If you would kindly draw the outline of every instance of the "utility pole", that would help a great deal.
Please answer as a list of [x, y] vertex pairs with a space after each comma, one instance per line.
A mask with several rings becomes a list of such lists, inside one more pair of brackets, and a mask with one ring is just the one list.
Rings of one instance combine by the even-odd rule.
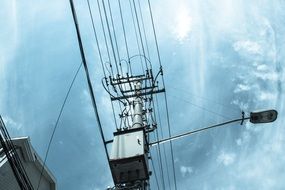
[[127, 103], [124, 110], [130, 107], [130, 111], [121, 114], [121, 117], [130, 117], [131, 121], [131, 125], [114, 133], [114, 137], [109, 161], [111, 168], [111, 170], [115, 185], [114, 189], [124, 189], [147, 190], [149, 186], [149, 178], [151, 174], [148, 161], [150, 159], [149, 152], [149, 134], [156, 129], [156, 123], [148, 124], [147, 114], [153, 111], [151, 108], [146, 109], [145, 105], [147, 101], [149, 102], [153, 101], [151, 96], [156, 93], [164, 92], [164, 88], [161, 89], [155, 85], [155, 81], [152, 75], [152, 70], [147, 70], [145, 75], [130, 76], [113, 78], [109, 81], [113, 88], [120, 88], [124, 86], [125, 90], [121, 89], [122, 96], [112, 97], [111, 100], [114, 101], [125, 100]]
[[[132, 58], [139, 57], [141, 61], [140, 64], [145, 64], [140, 71], [132, 71], [131, 65], [136, 63], [130, 57], [127, 62], [127, 70], [123, 71], [121, 59], [118, 63], [115, 58], [115, 62], [117, 73], [113, 72], [112, 64], [110, 62], [108, 70], [110, 75], [107, 78], [106, 74], [102, 82], [103, 86], [110, 96], [111, 102], [119, 102], [120, 111], [119, 118], [121, 122], [120, 126], [114, 134], [113, 140], [105, 141], [105, 139], [98, 112], [94, 93], [89, 75], [88, 67], [84, 51], [75, 9], [74, 6], [73, 0], [70, 0], [70, 4], [76, 30], [82, 61], [84, 66], [93, 107], [102, 139], [115, 186], [111, 189], [121, 190], [122, 189], [147, 190], [149, 186], [149, 180], [151, 173], [149, 170], [148, 160], [150, 159], [149, 152], [149, 134], [154, 131], [157, 127], [156, 121], [153, 118], [153, 95], [159, 93], [165, 92], [164, 86], [160, 87], [158, 83], [158, 76], [163, 74], [162, 68], [161, 66], [154, 77], [151, 63], [145, 55], [136, 55]], [[106, 145], [112, 142], [112, 147], [110, 155]]]
[[133, 121], [132, 128], [139, 128], [143, 127], [143, 112], [142, 97], [140, 96], [141, 92], [141, 82], [139, 81], [137, 82], [136, 82], [134, 86], [135, 86], [135, 94], [137, 95], [134, 100], [133, 103], [133, 108], [134, 112], [133, 117]]

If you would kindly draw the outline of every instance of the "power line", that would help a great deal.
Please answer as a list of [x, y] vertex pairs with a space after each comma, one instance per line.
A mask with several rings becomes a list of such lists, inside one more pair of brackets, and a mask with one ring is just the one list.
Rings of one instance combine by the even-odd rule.
[[138, 3], [139, 11], [141, 19], [142, 25], [144, 36], [144, 38], [146, 46], [148, 58], [150, 59], [150, 56], [148, 44], [146, 33], [145, 26], [144, 22], [143, 17], [141, 6], [140, 0], [138, 0]]
[[121, 71], [121, 75], [123, 75], [123, 72], [121, 64], [121, 60], [119, 50], [117, 41], [116, 32], [114, 24], [112, 11], [110, 3], [110, 0], [107, 0], [108, 5], [109, 9], [109, 12], [111, 20], [111, 27], [112, 25], [114, 39], [117, 53], [118, 57], [118, 63], [120, 67]]
[[121, 0], [118, 0], [119, 7], [120, 13], [120, 15], [122, 26], [124, 38], [126, 49], [128, 59], [128, 63], [130, 68], [131, 76], [132, 74], [132, 68], [130, 62], [130, 58], [128, 45], [126, 35], [125, 26], [123, 17], [121, 4]]
[[[148, 4], [150, 12], [151, 19], [153, 32], [154, 34], [155, 41], [157, 53], [158, 58], [160, 66], [161, 68], [162, 66], [161, 60], [160, 53], [158, 45], [158, 42], [156, 34], [155, 26], [153, 17], [152, 10], [150, 2], [150, 0], [148, 0]], [[169, 137], [171, 137], [170, 120], [169, 116], [168, 103], [166, 93], [165, 91], [164, 96], [166, 109], [167, 125], [168, 129], [168, 133]], [[174, 182], [175, 189], [177, 189], [177, 185], [176, 178], [174, 162], [173, 147], [172, 143], [170, 140], [170, 144], [171, 156], [172, 166]], [[162, 73], [162, 79], [163, 85], [165, 88], [165, 83], [164, 78]]]
[[155, 40], [156, 48], [158, 56], [160, 67], [162, 67], [160, 53], [158, 45], [158, 42], [156, 33], [154, 21], [153, 17], [152, 10], [150, 2], [150, 0], [148, 0], [148, 5], [151, 18], [152, 26], [153, 31]]
[[[129, 4], [131, 12], [132, 17], [132, 21], [135, 33], [136, 41], [139, 54], [140, 55], [141, 55], [141, 53], [138, 37], [137, 30], [135, 22], [134, 15], [133, 7], [131, 1], [132, 0], [129, 0]], [[142, 72], [145, 72], [145, 69], [143, 63], [142, 58], [140, 57], [140, 61], [142, 69]], [[131, 58], [130, 59], [131, 61]]]
[[[161, 150], [160, 146], [157, 147], [157, 152], [159, 159], [158, 158], [159, 162], [161, 175], [163, 187], [164, 190], [165, 188], [165, 181], [164, 176], [163, 165], [162, 161]], [[152, 104], [153, 108], [153, 112], [155, 120], [156, 121], [154, 121], [157, 126], [156, 117], [156, 111], [154, 103], [153, 96], [150, 98], [152, 99], [150, 104]], [[157, 128], [155, 131], [156, 139], [159, 139], [158, 130]], [[157, 96], [157, 95], [158, 94], [154, 95]], [[160, 128], [160, 125], [159, 126]]]
[[[101, 63], [102, 68], [104, 75], [106, 81], [107, 79], [106, 72], [105, 72], [102, 56], [100, 48], [98, 39], [96, 30], [93, 17], [89, 0], [87, 0], [89, 12], [92, 24], [93, 31], [96, 42], [99, 55]], [[114, 120], [116, 128], [117, 130], [118, 128], [117, 121], [115, 115], [114, 106], [112, 101], [111, 100], [111, 104], [113, 115]], [[108, 87], [107, 86], [109, 92], [110, 90], [108, 85]]]
[[68, 98], [73, 85], [82, 65], [82, 63], [81, 63], [78, 68], [75, 74], [69, 87], [63, 102], [58, 116], [50, 138], [47, 149], [46, 151], [44, 160], [40, 175], [39, 181], [37, 186], [37, 190], [39, 189], [43, 173], [45, 167], [49, 152], [51, 146], [56, 130], [58, 126], [59, 121], [63, 112], [63, 110], [67, 101]]
[[193, 103], [188, 100], [183, 99], [180, 97], [172, 95], [169, 95], [169, 96], [177, 99], [189, 104], [202, 110], [217, 116], [221, 117], [225, 119], [229, 119], [229, 118], [225, 116], [214, 111], [208, 109], [204, 107]]
[[[142, 11], [140, 0], [138, 0], [138, 7], [140, 8], [138, 8], [140, 16], [141, 24], [143, 30], [143, 34], [145, 43], [146, 51], [148, 57], [144, 56], [146, 57], [146, 60], [148, 60], [150, 67], [151, 71], [152, 69], [152, 64], [150, 60], [151, 60], [149, 50], [148, 42], [146, 33], [144, 21]], [[155, 112], [155, 107], [153, 103], [154, 114]], [[151, 81], [149, 81], [149, 84], [152, 85], [154, 84], [151, 84]]]
[[14, 174], [16, 179], [19, 186], [22, 190], [32, 190], [34, 189], [31, 183], [19, 156], [16, 150], [16, 148], [12, 141], [7, 129], [2, 118], [0, 114], [0, 141], [4, 152], [12, 170]]
[[[141, 27], [140, 24], [138, 14], [137, 8], [135, 0], [133, 0], [133, 3], [135, 15], [138, 29], [139, 36], [140, 40], [143, 53], [143, 56], [146, 57], [145, 49], [144, 44], [142, 37]], [[148, 74], [148, 70], [149, 70], [147, 61], [145, 58], [144, 60], [147, 72], [146, 74]], [[151, 63], [150, 65], [150, 69], [152, 67]], [[145, 83], [145, 88], [147, 85], [145, 81]], [[142, 21], [143, 23], [143, 20]], [[145, 97], [146, 99], [146, 96]]]
[[151, 154], [151, 150], [150, 152], [150, 154], [151, 160], [150, 158], [151, 161], [154, 174], [156, 183], [157, 185], [158, 190], [160, 190], [160, 185], [159, 187], [158, 179], [155, 167]]
[[[144, 44], [142, 38], [141, 30], [139, 21], [138, 16], [136, 5], [135, 0], [133, 0], [133, 3], [135, 15], [137, 23], [138, 30], [139, 32], [139, 37], [141, 42], [143, 54], [146, 58], [146, 56], [144, 46]], [[145, 61], [146, 69], [148, 69], [148, 66], [146, 60]]]
[[79, 25], [78, 27], [76, 12], [74, 7], [73, 0], [70, 0], [71, 9], [75, 26], [76, 30], [79, 47], [82, 60], [85, 71], [86, 76], [89, 90], [90, 95], [94, 111], [98, 127], [100, 132], [101, 138], [103, 142], [105, 152], [108, 162], [110, 170], [111, 168], [109, 161], [110, 160], [109, 157], [105, 139], [101, 123], [97, 107], [94, 91], [93, 90], [91, 81], [88, 69], [88, 67], [85, 56], [82, 42], [80, 34]]
[[113, 75], [114, 75], [114, 71], [113, 73], [111, 58], [109, 48], [106, 35], [104, 24], [101, 10], [99, 0], [97, 0], [97, 4], [99, 12], [100, 19], [103, 33], [104, 39], [105, 44], [107, 52], [109, 63], [110, 65], [111, 73], [108, 74]]
[[[170, 121], [169, 114], [168, 103], [166, 93], [164, 93], [165, 104], [166, 108], [166, 114], [167, 120], [168, 134], [170, 138], [172, 136], [171, 132]], [[173, 146], [171, 140], [170, 142], [170, 146], [171, 156], [172, 166], [173, 174], [175, 189], [177, 189], [176, 179], [175, 168], [174, 161]]]
[[[107, 13], [106, 7], [104, 1], [105, 0], [102, 0], [103, 10], [104, 14], [107, 27], [109, 37], [112, 51], [114, 60], [115, 62], [115, 64], [117, 72], [117, 77], [119, 77], [120, 73], [118, 66], [118, 64], [117, 60], [114, 46], [112, 37], [109, 23]], [[122, 111], [121, 104], [119, 102], [119, 106], [121, 113]], [[99, 8], [100, 6], [98, 0], [97, 0], [98, 6]], [[120, 86], [119, 86], [121, 93], [122, 91], [122, 90]], [[103, 20], [101, 19], [102, 24], [103, 24]], [[115, 77], [114, 73], [113, 76], [114, 77]], [[116, 92], [117, 94], [119, 93], [117, 92]], [[100, 14], [101, 16], [101, 11]], [[111, 63], [111, 58], [110, 61]]]
[[[162, 140], [164, 138], [162, 126], [160, 111], [158, 100], [157, 95], [155, 96], [156, 100], [157, 112], [158, 118], [159, 124], [158, 122], [159, 126]], [[166, 170], [168, 182], [170, 190], [171, 190], [171, 186], [169, 173], [169, 169], [166, 153], [165, 146], [163, 143], [162, 147], [163, 145], [163, 152], [166, 165]]]
[[114, 59], [116, 67], [117, 72], [118, 76], [120, 72], [119, 72], [117, 59], [116, 56], [115, 50], [112, 37], [111, 34], [110, 26], [109, 23], [107, 15], [106, 7], [104, 1], [105, 0], [102, 0], [103, 9], [106, 23], [109, 37], [111, 45], [111, 47], [113, 54]]
[[[108, 31], [107, 34], [109, 37], [110, 43], [112, 50], [113, 57], [116, 65], [117, 72], [117, 76], [120, 80], [120, 72], [118, 68], [118, 63], [121, 70], [121, 74], [123, 74], [117, 40], [113, 18], [110, 2], [111, 1], [107, 0], [108, 6], [105, 6], [104, 0], [101, 1], [103, 8], [106, 25]], [[133, 0], [133, 8], [130, 0], [130, 7], [134, 9], [132, 10], [132, 15], [135, 31], [138, 30], [140, 42], [139, 44], [138, 36], [136, 35], [137, 42], [138, 46], [138, 50], [140, 51], [140, 45], [143, 53], [144, 60], [146, 69], [146, 76], [152, 76], [152, 72], [147, 70], [149, 70], [145, 49], [145, 45], [147, 46], [148, 56], [150, 56], [148, 48], [146, 33], [145, 31], [143, 17], [140, 4], [139, 5], [139, 10], [141, 22], [142, 24], [145, 43], [143, 42], [142, 31], [140, 24], [137, 8], [135, 0]], [[81, 55], [85, 69], [87, 77], [88, 85], [90, 93], [92, 99], [93, 107], [97, 107], [96, 106], [95, 98], [93, 102], [92, 96], [93, 92], [91, 82], [89, 82], [89, 75], [82, 44], [78, 24], [76, 18], [76, 14], [74, 9], [72, 0], [70, 0], [72, 8], [74, 20], [77, 32], [77, 34]], [[161, 152], [160, 150], [158, 151], [159, 155], [160, 168], [161, 174], [163, 187], [165, 190], [165, 185], [163, 172]], [[128, 56], [129, 56], [128, 52], [127, 41], [127, 37], [125, 33], [124, 24], [120, 2], [119, 3], [121, 18], [126, 46]], [[99, 1], [97, 0], [103, 30], [105, 39], [106, 45], [108, 49], [108, 44], [106, 39], [106, 35], [104, 29], [104, 24], [101, 13]], [[172, 162], [175, 187], [176, 187], [176, 180], [174, 166], [173, 150], [171, 146]], [[90, 12], [94, 34], [96, 35], [94, 23], [91, 10], [89, 0], [88, 2], [89, 12]], [[171, 136], [170, 132], [169, 115], [168, 110], [167, 101], [166, 99], [167, 118], [168, 120], [169, 136]], [[101, 126], [99, 126], [102, 138], [104, 142], [105, 150], [108, 158], [108, 154], [106, 150], [106, 146], [103, 133]], [[124, 94], [122, 90], [120, 85], [118, 85], [119, 89], [124, 97]], [[96, 37], [98, 49], [100, 53], [99, 45], [97, 37]], [[159, 140], [159, 136], [157, 130], [156, 133], [157, 140]], [[103, 65], [102, 61], [102, 57], [100, 54], [101, 64]], [[111, 26], [113, 30], [113, 35], [112, 37], [111, 30]], [[109, 17], [108, 19], [107, 11], [109, 11]], [[112, 66], [110, 57], [109, 56], [110, 64]], [[133, 10], [135, 14], [135, 18], [134, 20]], [[108, 23], [110, 18], [111, 25]], [[114, 52], [116, 47], [117, 54]], [[150, 63], [150, 69], [152, 66], [151, 61]], [[128, 61], [130, 62], [130, 58], [128, 57]], [[147, 85], [144, 89], [146, 90]], [[114, 91], [117, 93], [115, 88]], [[117, 56], [119, 61], [117, 61]], [[154, 85], [153, 83], [149, 85]], [[94, 108], [96, 113], [96, 108]], [[151, 75], [148, 74], [151, 72]], [[147, 121], [148, 125], [148, 118]]]
[[190, 94], [195, 97], [208, 102], [211, 103], [219, 105], [222, 107], [224, 107], [226, 109], [231, 110], [236, 113], [240, 113], [241, 112], [233, 108], [228, 105], [222, 103], [216, 100], [208, 98], [209, 97], [204, 97], [191, 92], [187, 90], [178, 88], [173, 86], [169, 86], [168, 88], [171, 88], [177, 91], [178, 89], [181, 92], [189, 95]]
[[[167, 189], [165, 187], [164, 175], [162, 163], [161, 151], [160, 146], [155, 147], [157, 148], [156, 151], [157, 149], [158, 158], [159, 156], [158, 161], [160, 170], [162, 183], [163, 187], [163, 189]], [[156, 139], [160, 139], [159, 138], [158, 135], [158, 131], [156, 130], [155, 134], [156, 132]], [[158, 141], [160, 140], [156, 140]]]
[[90, 4], [90, 1], [88, 0], [87, 1], [89, 13], [91, 20], [93, 32], [95, 38], [98, 51], [100, 60], [104, 75], [105, 78], [106, 76], [106, 74], [103, 62], [103, 60], [99, 44], [99, 42], [95, 26], [92, 12]]
[[[109, 9], [109, 13], [111, 21], [111, 27], [112, 25], [114, 39], [117, 53], [118, 57], [118, 62], [121, 72], [122, 77], [124, 73], [123, 74], [123, 70], [122, 68], [120, 55], [118, 46], [116, 34], [116, 30], [114, 24], [112, 11], [110, 3], [110, 0], [107, 1]], [[126, 90], [126, 85], [124, 84], [121, 86], [119, 84], [119, 88], [122, 94], [124, 95], [123, 92], [123, 90]], [[122, 88], [123, 85], [124, 88]], [[103, 6], [105, 7], [104, 4]], [[107, 20], [107, 15], [106, 18]], [[108, 22], [107, 25], [108, 27]], [[128, 116], [127, 119], [128, 121]], [[120, 77], [119, 75], [118, 77]], [[106, 15], [106, 12], [105, 13]], [[110, 33], [110, 30], [109, 31]], [[110, 36], [111, 38], [111, 35]]]

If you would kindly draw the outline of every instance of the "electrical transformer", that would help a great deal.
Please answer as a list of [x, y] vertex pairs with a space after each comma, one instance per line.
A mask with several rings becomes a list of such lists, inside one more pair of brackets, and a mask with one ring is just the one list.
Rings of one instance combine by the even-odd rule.
[[135, 128], [117, 132], [114, 133], [114, 137], [110, 159], [111, 170], [115, 184], [120, 184], [138, 181], [145, 180], [149, 179], [148, 166], [148, 159], [147, 152], [148, 150], [146, 140], [145, 130], [141, 127], [142, 128]]

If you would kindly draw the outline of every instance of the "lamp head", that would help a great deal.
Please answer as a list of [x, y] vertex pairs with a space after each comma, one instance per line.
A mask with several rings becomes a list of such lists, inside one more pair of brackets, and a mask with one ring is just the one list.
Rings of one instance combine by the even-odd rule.
[[274, 122], [277, 118], [278, 112], [275, 110], [265, 110], [267, 111], [255, 112], [251, 112], [250, 115], [250, 122], [255, 124], [258, 123], [267, 123]]

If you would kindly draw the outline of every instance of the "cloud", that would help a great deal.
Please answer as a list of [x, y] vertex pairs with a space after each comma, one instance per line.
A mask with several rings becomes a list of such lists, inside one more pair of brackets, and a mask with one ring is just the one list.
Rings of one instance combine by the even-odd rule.
[[[253, 150], [250, 148], [246, 154], [242, 154], [241, 158], [235, 165], [234, 169], [238, 179], [242, 180], [245, 184], [250, 183], [252, 189], [283, 189], [284, 185], [282, 181], [284, 177], [283, 167], [285, 159], [283, 155], [284, 155], [284, 139], [285, 139], [283, 134], [278, 134], [272, 135], [268, 140], [268, 131], [263, 131], [265, 136], [262, 139], [261, 134], [257, 137], [261, 139], [257, 142], [258, 144], [258, 148]], [[283, 131], [285, 129], [280, 129]]]
[[263, 91], [262, 90], [259, 94], [258, 99], [261, 101], [265, 101], [276, 100], [277, 96], [277, 94], [269, 92]]
[[251, 136], [249, 132], [245, 130], [242, 134], [241, 137], [236, 140], [236, 144], [239, 146], [241, 146], [249, 143], [249, 142], [251, 138]]
[[193, 173], [193, 168], [188, 166], [180, 166], [180, 171], [183, 177], [185, 177], [185, 176]]
[[252, 88], [248, 85], [244, 84], [238, 84], [235, 89], [234, 92], [235, 93], [246, 91], [248, 91]]
[[4, 122], [6, 127], [13, 128], [11, 129], [21, 130], [23, 126], [21, 123], [19, 123], [11, 118], [12, 117], [7, 116], [3, 116], [2, 118]]
[[232, 101], [231, 100], [231, 104], [239, 106], [240, 109], [245, 111], [246, 110], [250, 109], [249, 108], [249, 104], [248, 103], [241, 100], [236, 99]]
[[259, 71], [266, 71], [270, 68], [268, 66], [264, 64], [260, 64], [259, 66], [258, 64], [256, 69]]
[[[276, 31], [283, 26], [270, 22], [285, 17], [274, 12], [278, 17], [267, 18], [268, 27], [262, 27], [262, 35], [259, 39], [260, 28], [255, 27], [256, 20], [252, 19], [254, 11], [260, 15], [265, 15], [265, 10], [278, 3], [271, 3], [267, 8], [262, 8], [255, 3], [230, 0], [231, 1], [220, 0], [213, 2], [196, 1], [197, 7], [189, 5], [192, 1], [183, 0], [179, 1], [170, 1], [153, 1], [153, 10], [162, 57], [166, 65], [165, 69], [179, 71], [173, 75], [166, 74], [165, 78], [170, 80], [169, 86], [181, 84], [185, 89], [190, 88], [204, 96], [227, 102], [232, 100], [233, 103], [247, 109], [264, 106], [268, 100], [272, 100], [275, 90], [271, 88], [271, 83], [276, 82], [278, 76], [274, 71], [274, 58], [268, 54], [274, 55], [273, 41], [267, 38], [274, 34], [268, 30], [272, 25]], [[199, 144], [201, 148], [194, 147], [189, 152], [184, 149], [175, 149], [175, 161], [176, 169], [183, 184], [178, 184], [179, 189], [209, 189], [252, 189], [283, 189], [271, 185], [284, 178], [284, 134], [280, 132], [281, 138], [273, 137], [268, 129], [261, 127], [257, 135], [253, 129], [242, 128], [242, 132], [233, 127], [231, 131], [221, 129], [221, 133], [213, 131], [188, 140], [194, 140], [195, 145]], [[58, 176], [58, 186], [62, 189], [102, 189], [112, 183], [107, 164], [102, 164], [105, 160], [100, 148], [93, 124], [94, 120], [87, 117], [86, 112], [93, 118], [94, 114], [91, 104], [88, 90], [80, 91], [79, 97], [81, 101], [69, 101], [70, 104], [77, 108], [75, 114], [66, 115], [70, 109], [65, 110], [65, 120], [68, 130], [63, 130], [58, 142], [63, 145], [68, 144], [68, 137], [72, 143], [72, 147], [57, 146], [52, 157], [51, 165]], [[19, 22], [23, 27], [17, 27], [21, 47], [14, 48], [18, 43], [13, 42], [15, 35], [5, 35], [2, 31], [7, 31], [6, 26], [0, 32], [7, 40], [1, 42], [2, 46], [8, 45], [10, 50], [0, 50], [0, 70], [6, 73], [7, 77], [13, 78], [5, 66], [10, 67], [7, 56], [3, 56], [5, 52], [18, 53], [23, 51], [24, 55], [13, 61], [18, 69], [21, 61], [29, 62], [27, 70], [31, 72], [21, 72], [17, 75], [20, 79], [25, 75], [34, 74], [34, 67], [39, 60], [33, 58], [41, 48], [35, 48], [32, 56], [25, 52], [30, 49], [22, 39], [27, 38], [28, 46], [31, 40], [42, 42], [48, 36], [42, 35], [44, 26], [58, 32], [52, 36], [60, 36], [59, 32], [71, 30], [74, 39], [68, 41], [75, 41], [74, 26], [70, 29], [66, 28], [61, 21], [73, 24], [68, 1], [54, 1], [47, 6], [46, 2], [42, 0], [36, 2], [25, 2], [17, 11]], [[11, 100], [18, 106], [19, 101], [23, 102], [22, 109], [23, 126], [35, 125], [34, 131], [37, 137], [39, 133], [46, 135], [43, 129], [52, 119], [47, 114], [55, 112], [51, 105], [39, 112], [35, 105], [41, 107], [43, 99], [32, 98], [28, 101], [22, 96], [28, 94], [27, 89], [16, 86], [20, 93], [14, 93], [20, 100], [16, 101], [10, 96], [1, 97], [5, 91], [1, 81], [0, 100], [5, 103]], [[98, 86], [94, 85], [102, 119], [106, 130], [113, 131], [110, 125], [114, 125], [109, 99], [100, 92]], [[174, 115], [181, 107], [174, 104], [170, 120], [177, 121], [173, 130], [174, 135], [180, 128], [180, 123], [184, 124], [201, 113], [189, 114], [186, 108], [181, 110], [190, 118], [184, 118], [181, 122]], [[61, 171], [66, 171], [65, 160], [70, 154], [74, 163], [82, 157], [87, 158], [73, 171], [65, 174]], [[75, 48], [70, 50], [72, 55], [70, 60], [61, 61], [63, 70], [67, 69], [73, 60], [77, 60], [78, 48], [76, 43]], [[220, 59], [216, 65], [220, 63], [235, 66], [223, 69], [211, 67], [214, 61], [210, 55], [216, 53]], [[15, 106], [15, 110], [6, 121], [17, 128], [21, 125], [16, 118], [19, 108]], [[51, 96], [57, 96], [52, 89], [50, 80], [43, 80], [45, 92]], [[284, 48], [279, 45], [277, 51], [279, 61], [282, 69], [284, 59], [280, 56]], [[3, 14], [4, 19], [0, 19], [0, 24], [6, 20], [12, 24], [10, 14]], [[196, 161], [195, 170], [187, 164], [179, 167], [179, 162], [186, 163]], [[79, 11], [78, 15], [82, 20], [86, 20], [88, 12]], [[171, 47], [176, 49], [177, 54], [174, 60], [167, 53], [172, 52]], [[71, 148], [87, 151], [86, 156], [77, 151], [65, 152]], [[233, 75], [237, 77], [245, 76], [234, 84], [230, 79]], [[43, 51], [55, 50], [47, 43]], [[95, 60], [93, 76], [97, 76], [97, 64]], [[88, 24], [82, 24], [82, 33], [86, 32]], [[75, 125], [88, 126], [89, 122], [93, 126], [80, 129]], [[280, 45], [283, 40], [281, 31], [278, 33]], [[229, 34], [234, 30], [237, 30], [243, 34]], [[252, 57], [257, 58], [256, 65], [252, 65]], [[239, 68], [243, 62], [249, 63], [244, 68]], [[60, 38], [70, 37], [66, 35], [55, 39], [61, 42]], [[49, 62], [53, 62], [49, 56], [44, 56]], [[30, 78], [37, 81], [36, 73]], [[31, 94], [37, 93], [38, 88], [34, 88]], [[6, 87], [14, 87], [12, 83], [7, 83]], [[281, 105], [285, 105], [283, 101], [274, 101]], [[51, 72], [50, 67], [41, 69]], [[3, 11], [12, 10], [4, 6]], [[81, 132], [86, 132], [85, 136], [79, 136]], [[192, 179], [187, 181], [186, 177], [191, 175]], [[80, 10], [86, 10], [83, 3]], [[180, 71], [186, 71], [187, 75], [183, 75]], [[282, 124], [272, 130], [282, 128]], [[218, 150], [222, 146], [222, 150], [230, 150], [230, 152]], [[61, 84], [52, 83], [59, 88]], [[216, 112], [227, 113], [220, 109]], [[191, 36], [191, 43], [186, 40]], [[176, 41], [183, 41], [183, 46]], [[205, 159], [205, 152], [210, 152]], [[201, 123], [193, 122], [193, 126]], [[79, 159], [74, 158], [76, 152]], [[5, 76], [1, 73], [0, 80]], [[254, 10], [249, 8], [254, 4]], [[241, 17], [247, 17], [248, 22]], [[176, 47], [172, 46], [174, 39]], [[205, 93], [200, 89], [205, 87]], [[241, 160], [237, 155], [243, 155]], [[178, 90], [175, 94], [180, 97]], [[35, 118], [40, 114], [42, 118]], [[154, 182], [151, 189], [155, 189]], [[193, 184], [197, 188], [190, 188]], [[78, 138], [80, 142], [74, 143]], [[51, 22], [57, 25], [49, 25]], [[272, 137], [276, 140], [271, 142]], [[63, 159], [62, 163], [57, 161]], [[237, 175], [230, 174], [231, 171]], [[200, 167], [205, 164], [205, 168]], [[98, 177], [98, 173], [103, 174]], [[79, 183], [75, 183], [80, 178]], [[175, 81], [176, 77], [180, 80]], [[238, 106], [230, 105], [235, 108]], [[209, 182], [206, 186], [205, 181]]]
[[225, 153], [224, 151], [220, 151], [222, 152], [218, 155], [217, 160], [217, 162], [224, 165], [224, 166], [228, 166], [234, 163], [235, 162], [236, 154], [234, 153]]
[[17, 1], [15, 0], [10, 0], [12, 1], [7, 1], [1, 2], [1, 10], [0, 17], [4, 18], [0, 20], [0, 25], [5, 27], [5, 29], [2, 27], [0, 34], [0, 71], [1, 90], [0, 97], [0, 109], [2, 108], [2, 104], [5, 104], [1, 101], [3, 100], [6, 93], [6, 83], [5, 85], [6, 79], [6, 67], [7, 67], [10, 60], [14, 58], [15, 53], [18, 46], [19, 41], [18, 28]]
[[242, 41], [238, 41], [233, 44], [233, 47], [235, 51], [240, 52], [245, 52], [249, 54], [262, 54], [262, 48], [260, 44], [256, 42], [249, 40], [240, 40]]
[[253, 72], [253, 75], [257, 78], [268, 81], [268, 80], [271, 81], [277, 81], [279, 78], [278, 74], [276, 72], [268, 71], [266, 73], [262, 72]]
[[[14, 54], [13, 53], [18, 43], [19, 36], [18, 33], [18, 13], [17, 15], [18, 10], [17, 1], [15, 0], [11, 0], [13, 1], [5, 1], [3, 4], [1, 1], [1, 5], [3, 12], [1, 10], [0, 16], [5, 13], [5, 19], [0, 19], [0, 25], [5, 26], [5, 30], [0, 31], [0, 38], [1, 42], [0, 48], [0, 53], [4, 51], [5, 58], [6, 56], [10, 57], [10, 53]], [[5, 46], [1, 46], [3, 44], [5, 44]], [[10, 43], [5, 43], [8, 42]]]

